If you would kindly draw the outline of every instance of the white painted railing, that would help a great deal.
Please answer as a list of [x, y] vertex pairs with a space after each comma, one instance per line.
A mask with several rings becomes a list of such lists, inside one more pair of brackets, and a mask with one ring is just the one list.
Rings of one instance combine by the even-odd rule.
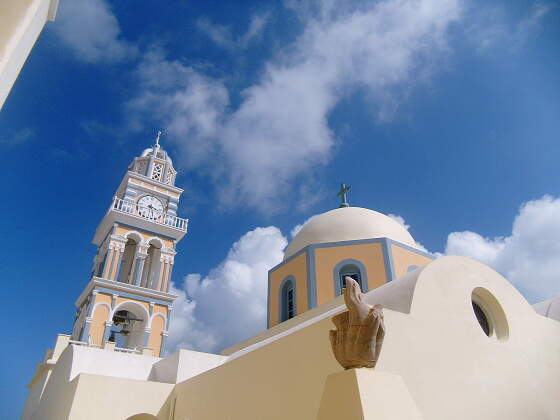
[[135, 348], [134, 349], [124, 348], [116, 347], [115, 346], [114, 351], [118, 352], [127, 353], [140, 353], [140, 351], [139, 350]]
[[188, 224], [188, 219], [181, 218], [174, 215], [171, 215], [164, 212], [160, 212], [153, 208], [138, 205], [137, 203], [117, 198], [114, 198], [111, 209], [115, 211], [146, 219], [156, 223], [174, 228], [186, 232]]

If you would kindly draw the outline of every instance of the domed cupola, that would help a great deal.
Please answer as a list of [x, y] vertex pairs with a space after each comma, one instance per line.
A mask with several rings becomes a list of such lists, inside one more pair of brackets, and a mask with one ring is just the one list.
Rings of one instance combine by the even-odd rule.
[[303, 226], [286, 249], [283, 261], [269, 271], [268, 326], [270, 327], [294, 317], [316, 306], [327, 303], [341, 294], [344, 287], [344, 278], [348, 276], [357, 281], [365, 293], [432, 261], [433, 256], [421, 250], [406, 228], [391, 218], [381, 213], [361, 207], [351, 207], [345, 197], [350, 187], [343, 184], [338, 194], [342, 200], [339, 208], [331, 210], [314, 217]]
[[132, 171], [156, 181], [164, 183], [168, 185], [174, 185], [176, 174], [172, 161], [168, 154], [159, 144], [161, 133], [161, 131], [159, 131], [156, 138], [156, 142], [154, 146], [143, 151], [140, 157], [136, 157], [129, 167], [129, 170]]
[[388, 238], [417, 249], [415, 241], [408, 231], [400, 224], [386, 215], [369, 209], [358, 207], [341, 207], [319, 215], [309, 221], [294, 238], [286, 249], [284, 259], [288, 258], [307, 246], [314, 244], [322, 244], [348, 241], [365, 240], [375, 238]]

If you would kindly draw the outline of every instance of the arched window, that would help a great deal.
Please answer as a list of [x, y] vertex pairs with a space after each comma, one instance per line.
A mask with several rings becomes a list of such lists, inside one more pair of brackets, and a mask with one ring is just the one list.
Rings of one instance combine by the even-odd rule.
[[347, 264], [340, 269], [339, 273], [339, 277], [340, 285], [341, 289], [345, 287], [345, 277], [350, 277], [360, 284], [360, 288], [362, 286], [361, 281], [361, 274], [360, 270], [356, 265], [352, 264]]
[[296, 306], [295, 283], [293, 277], [289, 277], [285, 279], [281, 288], [281, 317], [280, 321], [282, 322], [292, 318], [296, 315]]
[[138, 244], [137, 240], [133, 238], [129, 238], [125, 246], [124, 253], [122, 257], [123, 261], [120, 272], [117, 279], [118, 281], [126, 283], [134, 283], [131, 277], [134, 266], [134, 262], [136, 254]]
[[147, 259], [145, 264], [144, 269], [141, 285], [143, 287], [155, 289], [158, 285], [159, 277], [161, 266], [161, 243], [156, 240], [152, 240], [148, 249], [147, 254]]
[[359, 284], [362, 291], [366, 292], [369, 290], [368, 285], [366, 269], [362, 263], [356, 260], [351, 259], [349, 260], [344, 260], [337, 264], [334, 270], [335, 294], [337, 296], [341, 295], [344, 287], [345, 289], [345, 277], [350, 277], [355, 280]]

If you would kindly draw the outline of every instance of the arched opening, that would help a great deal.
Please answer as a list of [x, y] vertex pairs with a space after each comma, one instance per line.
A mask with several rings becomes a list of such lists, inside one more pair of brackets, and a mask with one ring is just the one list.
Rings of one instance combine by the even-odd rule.
[[147, 253], [147, 257], [142, 278], [141, 286], [148, 288], [156, 289], [158, 285], [161, 267], [161, 253], [162, 243], [157, 239], [151, 239]]
[[140, 413], [142, 414], [137, 414], [127, 418], [126, 420], [157, 420], [159, 419], [155, 416], [150, 414], [144, 413]]
[[478, 287], [473, 290], [471, 297], [471, 301], [474, 317], [477, 321], [484, 334], [493, 340], [500, 341], [504, 341], [508, 339], [509, 335], [509, 324], [505, 313], [501, 305], [491, 292], [484, 288]]
[[292, 318], [296, 315], [296, 304], [295, 287], [295, 283], [292, 278], [288, 278], [290, 279], [285, 280], [281, 290], [281, 317], [280, 321], [282, 322]]
[[118, 281], [126, 283], [133, 283], [132, 274], [133, 276], [134, 262], [140, 240], [134, 236], [130, 236], [127, 241], [124, 250], [123, 257], [122, 255], [123, 260], [120, 271], [117, 278]]
[[126, 303], [117, 307], [112, 319], [113, 324], [111, 328], [108, 341], [115, 342], [116, 347], [121, 348], [139, 350], [145, 346], [147, 336], [145, 331], [147, 324], [147, 316], [139, 305], [127, 301]]
[[338, 294], [342, 294], [342, 289], [346, 287], [345, 282], [345, 277], [349, 277], [355, 280], [359, 284], [361, 289], [364, 290], [362, 282], [362, 274], [360, 268], [355, 264], [347, 264], [339, 269], [338, 274], [339, 287]]

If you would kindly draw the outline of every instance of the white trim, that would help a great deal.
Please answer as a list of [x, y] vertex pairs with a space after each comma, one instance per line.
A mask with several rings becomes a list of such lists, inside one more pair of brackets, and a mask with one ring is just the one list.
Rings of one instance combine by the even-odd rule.
[[98, 306], [103, 306], [107, 307], [109, 311], [109, 315], [110, 315], [108, 319], [112, 319], [111, 313], [112, 311], [110, 305], [105, 302], [97, 302], [93, 307], [91, 318], [93, 319], [94, 315], [95, 315], [95, 311]]
[[119, 282], [112, 280], [108, 280], [97, 277], [93, 277], [75, 302], [75, 306], [79, 308], [81, 304], [87, 297], [90, 293], [97, 294], [98, 290], [91, 290], [97, 286], [107, 288], [112, 290], [135, 294], [148, 299], [154, 299], [173, 302], [178, 296], [153, 289], [149, 289], [126, 283]]
[[127, 241], [130, 239], [135, 239], [133, 238], [129, 238], [130, 236], [135, 235], [139, 236], [140, 239], [137, 245], [140, 245], [145, 243], [144, 241], [144, 237], [138, 231], [134, 230], [135, 231], [130, 231], [125, 234], [124, 237]]
[[150, 317], [148, 312], [144, 306], [137, 302], [132, 300], [125, 300], [117, 305], [113, 310], [111, 314], [111, 318], [110, 319], [112, 320], [114, 315], [121, 307], [129, 304], [135, 307], [139, 307], [145, 317], [143, 321], [144, 321], [146, 326], [147, 326], [149, 321], [150, 321]]
[[164, 244], [162, 240], [159, 237], [153, 236], [146, 240], [146, 244], [148, 245], [152, 245], [151, 242], [151, 241], [155, 241], [159, 242], [159, 248], [157, 249], [163, 250], [164, 248]]
[[166, 331], [167, 327], [167, 318], [164, 314], [157, 312], [159, 313], [155, 313], [151, 316], [148, 327], [151, 328], [152, 322], [154, 318], [159, 316], [160, 317], [164, 320], [164, 331]]

